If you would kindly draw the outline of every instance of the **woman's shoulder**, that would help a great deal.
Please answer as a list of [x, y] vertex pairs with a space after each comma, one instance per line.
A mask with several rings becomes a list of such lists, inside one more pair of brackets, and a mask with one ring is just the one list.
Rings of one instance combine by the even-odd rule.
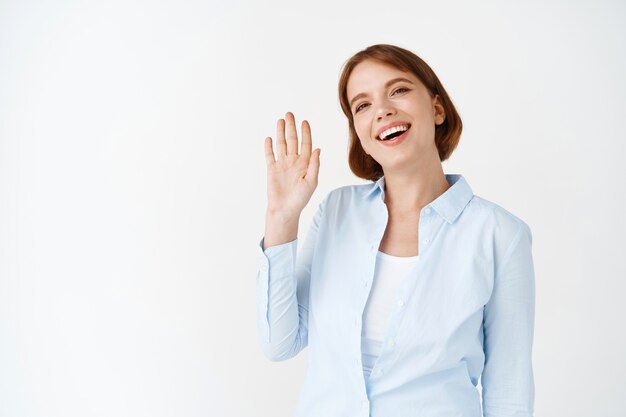
[[480, 218], [492, 228], [499, 231], [508, 234], [517, 234], [521, 229], [525, 229], [531, 235], [531, 229], [528, 223], [519, 216], [514, 210], [508, 209], [497, 203], [475, 194], [474, 194], [466, 209], [468, 220], [472, 218]]
[[326, 193], [319, 205], [318, 210], [321, 215], [326, 218], [337, 218], [337, 220], [345, 217], [348, 212], [353, 216], [359, 217], [359, 213], [366, 215], [370, 212], [372, 199], [370, 196], [374, 184], [359, 184], [355, 185], [346, 185], [337, 187]]
[[368, 193], [372, 191], [376, 187], [376, 183], [369, 182], [371, 183], [359, 184], [353, 184], [340, 186], [335, 188], [331, 190], [328, 194], [341, 195], [343, 196], [348, 195], [363, 195]]
[[369, 201], [368, 195], [369, 197], [375, 189], [377, 183], [367, 183], [365, 184], [357, 184], [338, 186], [327, 193], [324, 199], [327, 204], [344, 204], [348, 203], [357, 204], [362, 204]]

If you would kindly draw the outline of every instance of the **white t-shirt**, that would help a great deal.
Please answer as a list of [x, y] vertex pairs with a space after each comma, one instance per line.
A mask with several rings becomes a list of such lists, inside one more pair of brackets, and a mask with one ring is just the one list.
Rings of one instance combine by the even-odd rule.
[[406, 257], [394, 256], [378, 251], [372, 288], [363, 313], [363, 323], [361, 341], [363, 370], [365, 377], [369, 377], [376, 360], [380, 354], [387, 327], [388, 320], [392, 311], [396, 306], [396, 296], [395, 292], [399, 285], [414, 267], [418, 261], [418, 256]]

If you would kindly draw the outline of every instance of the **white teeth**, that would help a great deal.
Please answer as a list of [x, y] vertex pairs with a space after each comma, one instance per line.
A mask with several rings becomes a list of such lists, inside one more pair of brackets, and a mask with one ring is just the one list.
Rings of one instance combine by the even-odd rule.
[[380, 134], [380, 140], [385, 140], [386, 137], [393, 133], [400, 131], [405, 131], [409, 129], [408, 125], [399, 125], [401, 126], [396, 126], [391, 128], [384, 131]]

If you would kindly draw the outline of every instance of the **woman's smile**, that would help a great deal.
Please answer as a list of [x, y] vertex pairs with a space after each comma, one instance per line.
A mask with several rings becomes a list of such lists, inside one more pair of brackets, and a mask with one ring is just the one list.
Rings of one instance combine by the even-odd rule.
[[383, 127], [379, 129], [376, 138], [380, 140], [390, 139], [395, 136], [397, 136], [410, 128], [411, 124], [407, 122], [403, 122], [394, 122]]
[[389, 134], [385, 139], [378, 139], [378, 140], [382, 145], [391, 147], [392, 146], [396, 146], [403, 142], [406, 137], [408, 136], [410, 130], [410, 126], [407, 129], [402, 132], [398, 131], [394, 135], [394, 133]]

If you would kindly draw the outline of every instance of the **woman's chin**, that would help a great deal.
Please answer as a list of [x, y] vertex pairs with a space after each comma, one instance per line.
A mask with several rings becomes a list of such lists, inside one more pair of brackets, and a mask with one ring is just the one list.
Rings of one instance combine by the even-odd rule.
[[386, 158], [379, 162], [385, 172], [396, 171], [404, 170], [408, 168], [414, 168], [416, 158], [402, 155], [397, 155], [392, 158]]

